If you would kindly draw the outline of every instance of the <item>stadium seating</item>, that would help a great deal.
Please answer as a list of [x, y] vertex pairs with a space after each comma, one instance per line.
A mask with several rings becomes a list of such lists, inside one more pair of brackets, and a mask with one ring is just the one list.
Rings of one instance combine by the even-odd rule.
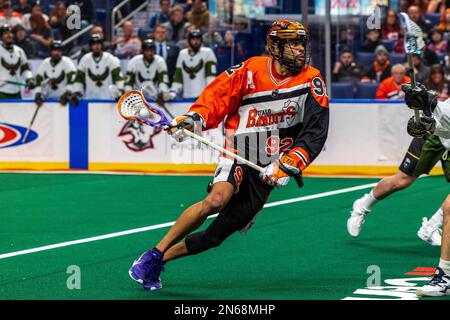
[[425, 18], [429, 20], [432, 24], [434, 26], [438, 26], [440, 22], [440, 13], [429, 13], [425, 15]]
[[377, 89], [379, 85], [379, 83], [358, 83], [356, 86], [356, 93], [354, 98], [357, 99], [375, 99]]
[[406, 56], [403, 54], [390, 54], [390, 58], [392, 65], [399, 64], [397, 63], [403, 64], [406, 60]]
[[331, 88], [332, 98], [335, 99], [353, 99], [355, 96], [355, 87], [353, 83], [332, 83]]
[[375, 56], [375, 53], [369, 52], [357, 52], [356, 59], [357, 64], [363, 66], [367, 66], [372, 64], [374, 60]]
[[382, 40], [382, 45], [389, 51], [387, 52], [392, 52], [393, 49], [397, 40]]
[[447, 54], [443, 53], [436, 53], [438, 57], [441, 64], [445, 65], [445, 55]]

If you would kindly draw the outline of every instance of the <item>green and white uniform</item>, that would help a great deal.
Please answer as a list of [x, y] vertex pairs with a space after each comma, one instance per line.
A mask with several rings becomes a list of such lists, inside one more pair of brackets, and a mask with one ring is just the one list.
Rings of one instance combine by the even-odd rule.
[[[59, 98], [67, 91], [73, 92], [73, 84], [75, 80], [76, 68], [74, 64], [70, 58], [64, 56], [56, 63], [49, 57], [44, 60], [39, 67], [36, 76], [36, 86], [35, 93], [44, 93], [45, 98]], [[42, 82], [48, 79], [50, 79], [46, 85], [42, 89]]]
[[75, 82], [75, 91], [83, 94], [84, 99], [108, 99], [108, 100], [116, 98], [112, 95], [110, 87], [111, 85], [115, 85], [117, 89], [123, 92], [124, 84], [123, 76], [121, 71], [120, 62], [118, 58], [107, 52], [102, 52], [99, 56], [95, 57], [91, 52], [84, 55], [79, 62]]
[[159, 92], [167, 92], [169, 89], [169, 81], [167, 67], [165, 60], [160, 55], [154, 55], [152, 62], [145, 61], [143, 54], [135, 56], [131, 59], [127, 66], [127, 80], [125, 84], [125, 91], [136, 89], [140, 89], [144, 85], [150, 82], [157, 88]]
[[214, 79], [216, 75], [216, 70], [217, 60], [213, 51], [209, 48], [201, 47], [197, 53], [188, 48], [181, 50], [177, 60], [176, 68], [171, 89], [184, 98], [197, 98], [206, 86], [210, 84]]
[[[3, 46], [0, 46], [0, 81], [8, 81], [23, 82], [33, 77], [29, 66], [27, 57], [23, 49], [13, 44], [9, 50]], [[21, 86], [6, 83], [0, 86], [0, 98], [20, 98]]]

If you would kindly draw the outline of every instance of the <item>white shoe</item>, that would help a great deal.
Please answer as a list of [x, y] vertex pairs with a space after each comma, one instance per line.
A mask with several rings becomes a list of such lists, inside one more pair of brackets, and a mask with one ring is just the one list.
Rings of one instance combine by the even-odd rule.
[[424, 217], [422, 221], [422, 225], [420, 229], [419, 229], [417, 233], [418, 237], [425, 241], [433, 246], [440, 246], [442, 237], [440, 228], [433, 224]]
[[416, 293], [417, 296], [426, 296], [437, 297], [441, 296], [450, 295], [450, 276], [446, 275], [442, 269], [438, 267], [435, 272], [435, 274], [428, 284], [417, 290]]
[[365, 219], [370, 210], [369, 210], [365, 208], [360, 204], [361, 200], [362, 199], [357, 199], [354, 203], [352, 208], [351, 215], [347, 221], [347, 229], [349, 234], [353, 237], [357, 237], [360, 233], [362, 225], [365, 221]]

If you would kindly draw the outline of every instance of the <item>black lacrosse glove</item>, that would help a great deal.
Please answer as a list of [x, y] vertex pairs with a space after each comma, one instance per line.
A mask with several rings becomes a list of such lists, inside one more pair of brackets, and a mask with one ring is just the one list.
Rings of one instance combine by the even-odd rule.
[[40, 107], [42, 106], [44, 102], [44, 98], [42, 94], [40, 93], [36, 93], [35, 95], [35, 99], [34, 99], [37, 106]]
[[434, 119], [430, 117], [421, 117], [420, 119], [420, 123], [417, 123], [415, 118], [414, 116], [409, 119], [407, 127], [407, 131], [410, 136], [417, 138], [425, 138], [433, 133], [435, 129], [436, 124]]
[[25, 85], [26, 83], [26, 89], [31, 90], [32, 90], [36, 87], [35, 80], [33, 78], [29, 78], [28, 80], [27, 78]]
[[71, 105], [74, 107], [77, 107], [79, 105], [80, 101], [82, 98], [82, 94], [79, 92], [75, 92], [70, 98]]
[[66, 106], [68, 102], [72, 99], [72, 94], [73, 96], [72, 92], [68, 91], [67, 91], [63, 93], [59, 99], [59, 103], [63, 106]]
[[410, 83], [402, 85], [402, 89], [405, 93], [405, 102], [408, 107], [414, 110], [423, 110], [424, 114], [429, 117], [431, 116], [437, 104], [437, 93], [433, 91], [428, 91], [422, 84], [418, 84], [413, 87]]

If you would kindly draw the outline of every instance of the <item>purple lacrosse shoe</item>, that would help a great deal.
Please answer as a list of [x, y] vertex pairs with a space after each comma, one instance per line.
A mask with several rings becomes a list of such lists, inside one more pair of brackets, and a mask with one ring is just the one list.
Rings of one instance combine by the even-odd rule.
[[129, 271], [130, 277], [135, 281], [143, 285], [145, 290], [157, 290], [162, 288], [160, 277], [160, 273], [164, 270], [163, 254], [155, 249], [153, 249], [146, 252], [137, 260], [135, 260], [132, 266]]

